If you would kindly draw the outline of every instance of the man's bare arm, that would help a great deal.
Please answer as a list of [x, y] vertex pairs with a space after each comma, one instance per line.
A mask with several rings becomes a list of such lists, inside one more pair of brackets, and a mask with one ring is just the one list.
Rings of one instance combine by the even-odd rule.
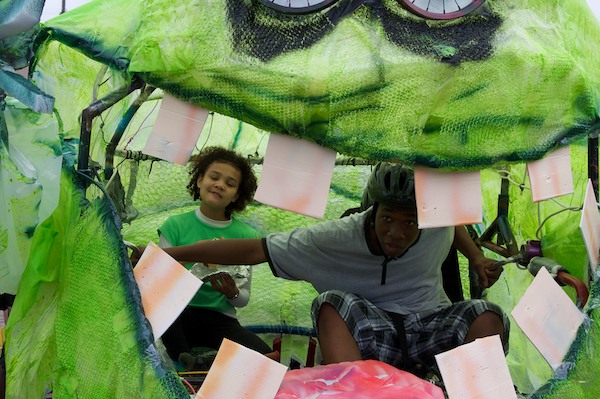
[[465, 227], [463, 226], [455, 226], [455, 237], [453, 245], [457, 249], [469, 260], [469, 265], [477, 274], [479, 278], [479, 284], [481, 288], [487, 288], [494, 284], [498, 280], [503, 268], [500, 268], [494, 271], [489, 270], [489, 267], [497, 261], [487, 258], [477, 246], [469, 235]]
[[267, 258], [263, 245], [263, 239], [234, 239], [212, 240], [205, 240], [189, 245], [173, 247], [164, 249], [168, 254], [177, 260], [188, 263], [195, 262], [220, 264], [223, 265], [253, 265], [266, 262]]
[[475, 259], [479, 257], [483, 257], [482, 253], [468, 233], [465, 226], [455, 226], [455, 236], [453, 246], [458, 250], [468, 259]]

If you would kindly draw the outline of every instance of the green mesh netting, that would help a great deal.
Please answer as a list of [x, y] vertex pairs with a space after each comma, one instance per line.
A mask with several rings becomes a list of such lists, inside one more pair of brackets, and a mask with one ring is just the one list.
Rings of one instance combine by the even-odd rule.
[[[543, 244], [544, 256], [555, 259], [563, 265], [574, 275], [586, 281], [589, 277], [585, 246], [579, 230], [579, 222], [582, 214], [578, 211], [563, 211], [544, 222], [545, 218], [567, 207], [576, 207], [581, 206], [587, 182], [587, 148], [584, 142], [571, 146], [571, 166], [574, 178], [575, 193], [535, 204], [532, 201], [530, 190], [519, 187], [517, 183], [526, 182], [525, 165], [514, 165], [509, 168], [510, 176], [516, 182], [510, 186], [509, 222], [518, 242], [522, 244], [531, 239], [540, 239]], [[520, 330], [515, 322], [511, 320], [510, 352], [507, 358], [513, 381], [523, 392], [531, 393], [552, 378], [554, 373], [537, 350]], [[497, 303], [510, 312], [518, 302], [533, 279], [527, 271], [519, 270], [514, 264], [506, 267], [503, 278], [487, 292], [487, 299]], [[593, 397], [600, 388], [591, 378], [585, 376], [587, 368], [598, 367], [598, 359], [588, 352], [586, 362], [568, 364], [555, 375], [564, 377], [567, 368], [574, 365], [579, 373], [583, 391], [577, 390], [568, 398]], [[496, 171], [487, 170], [482, 172], [482, 188], [485, 200], [485, 218], [488, 225], [496, 216], [496, 206], [497, 196], [500, 192], [500, 185]], [[585, 352], [595, 345], [597, 327], [593, 325], [581, 330], [577, 343], [573, 345], [572, 351], [581, 355], [580, 351]], [[597, 306], [597, 299], [592, 299], [588, 305], [589, 316], [594, 320], [593, 312]], [[564, 289], [575, 301], [575, 294], [572, 288], [568, 287]], [[547, 392], [537, 392], [535, 397], [546, 397]], [[589, 396], [581, 396], [581, 392], [589, 391]], [[577, 379], [571, 375], [574, 386]], [[563, 396], [549, 396], [557, 399]], [[554, 388], [554, 382], [549, 385]]]
[[394, 0], [367, 2], [354, 10], [341, 0], [338, 7], [313, 14], [290, 16], [272, 10], [253, 0], [187, 0], [174, 4], [167, 0], [96, 0], [46, 23], [47, 40], [58, 40], [96, 60], [144, 80], [184, 100], [249, 123], [267, 131], [307, 138], [343, 154], [378, 160], [398, 159], [432, 167], [479, 169], [502, 161], [525, 161], [541, 158], [548, 150], [585, 135], [598, 125], [600, 42], [600, 27], [584, 0], [553, 1], [541, 0], [489, 0], [479, 11], [453, 21], [428, 21], [408, 13]]
[[143, 317], [139, 292], [118, 231], [118, 221], [109, 201], [95, 201], [87, 206], [80, 190], [74, 183], [74, 177], [66, 171], [61, 181], [61, 192], [59, 205], [50, 217], [36, 229], [32, 244], [33, 249], [7, 325], [7, 342], [5, 350], [7, 360], [7, 383], [6, 398], [42, 398], [50, 391], [55, 398], [115, 398], [119, 397], [142, 398], [184, 398], [189, 396], [175, 373], [166, 368], [159, 358], [148, 321]]

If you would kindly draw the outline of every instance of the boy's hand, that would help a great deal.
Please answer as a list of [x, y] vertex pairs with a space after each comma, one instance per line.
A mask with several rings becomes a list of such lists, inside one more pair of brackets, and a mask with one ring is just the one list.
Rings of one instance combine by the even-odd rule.
[[221, 272], [205, 277], [203, 280], [211, 283], [212, 287], [217, 291], [225, 295], [228, 299], [232, 299], [236, 298], [239, 294], [239, 290], [236, 285], [234, 280], [231, 275], [225, 272]]
[[504, 268], [501, 267], [495, 270], [491, 270], [488, 268], [497, 262], [482, 255], [469, 261], [469, 265], [477, 274], [479, 278], [479, 286], [482, 288], [488, 288], [492, 286], [499, 278]]

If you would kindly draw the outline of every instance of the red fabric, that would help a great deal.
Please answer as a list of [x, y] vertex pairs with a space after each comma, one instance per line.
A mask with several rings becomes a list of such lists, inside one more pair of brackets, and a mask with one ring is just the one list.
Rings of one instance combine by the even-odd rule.
[[391, 398], [414, 399], [444, 399], [444, 394], [440, 388], [407, 372], [395, 368], [385, 363], [373, 360], [349, 362], [288, 371], [284, 377], [275, 399], [314, 399], [318, 398], [353, 399], [387, 399]]

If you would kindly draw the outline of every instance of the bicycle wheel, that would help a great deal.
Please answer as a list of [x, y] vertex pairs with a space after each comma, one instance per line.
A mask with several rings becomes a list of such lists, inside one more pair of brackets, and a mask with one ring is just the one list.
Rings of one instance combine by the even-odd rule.
[[432, 19], [448, 20], [458, 18], [466, 15], [481, 6], [485, 0], [397, 0], [402, 6], [412, 13], [425, 18]]
[[295, 14], [304, 14], [313, 13], [328, 7], [340, 0], [258, 0], [268, 7], [284, 13]]

